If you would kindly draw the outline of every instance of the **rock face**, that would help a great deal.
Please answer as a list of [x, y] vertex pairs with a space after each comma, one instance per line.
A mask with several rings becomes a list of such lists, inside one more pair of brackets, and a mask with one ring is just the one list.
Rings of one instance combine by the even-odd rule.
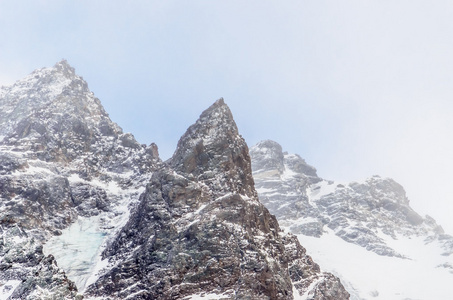
[[214, 196], [219, 195], [223, 195], [228, 192], [238, 193], [246, 196], [256, 198], [257, 194], [254, 188], [250, 159], [247, 145], [239, 133], [230, 110], [225, 104], [223, 99], [220, 99], [209, 108], [201, 114], [199, 120], [187, 130], [178, 143], [177, 149], [170, 162], [170, 166], [177, 172], [193, 176], [200, 180], [214, 192]]
[[[362, 182], [340, 183], [324, 180], [318, 177], [315, 169], [307, 164], [300, 156], [282, 152], [282, 148], [277, 142], [267, 140], [259, 143], [251, 148], [250, 152], [252, 160], [253, 173], [260, 200], [277, 218], [281, 226], [299, 237], [302, 243], [312, 240], [314, 245], [321, 245], [323, 241], [332, 241], [332, 233], [346, 242], [362, 247], [371, 253], [397, 259], [395, 265], [403, 259], [418, 260], [418, 253], [411, 253], [409, 244], [418, 241], [428, 252], [432, 252], [433, 257], [429, 258], [432, 269], [443, 268], [450, 273], [448, 266], [452, 263], [453, 237], [444, 233], [441, 227], [429, 216], [422, 217], [411, 208], [403, 187], [391, 179], [374, 176]], [[315, 247], [307, 249], [313, 253], [324, 253], [324, 258], [328, 255], [323, 249]], [[345, 282], [342, 272], [348, 270], [332, 269]], [[339, 238], [334, 244], [340, 249], [342, 242]], [[351, 257], [351, 265], [363, 263], [356, 261]], [[363, 298], [352, 290], [354, 298]], [[376, 277], [369, 277], [376, 282], [380, 280]], [[372, 258], [376, 255], [364, 254]], [[439, 261], [432, 265], [433, 260]], [[331, 247], [331, 243], [324, 246]], [[425, 272], [432, 272], [430, 268]]]
[[68, 279], [63, 271], [57, 267], [54, 257], [50, 255], [46, 257], [43, 255], [42, 246], [39, 242], [30, 237], [30, 235], [18, 226], [1, 226], [0, 233], [2, 237], [0, 241], [0, 254], [1, 260], [0, 265], [2, 286], [0, 286], [0, 295], [5, 296], [9, 296], [8, 299], [44, 299], [50, 294], [56, 298], [76, 298], [77, 294], [77, 289], [73, 282]]
[[194, 296], [221, 297], [228, 299], [291, 299], [302, 296], [306, 299], [348, 299], [349, 295], [335, 276], [320, 270], [294, 236], [282, 232], [276, 219], [259, 201], [254, 185], [248, 147], [239, 133], [230, 111], [222, 98], [207, 109], [182, 137], [172, 158], [164, 163], [159, 159], [156, 145], [145, 146], [137, 143], [131, 134], [122, 132], [119, 126], [112, 122], [85, 82], [64, 60], [49, 68], [40, 69], [11, 86], [0, 89], [0, 299], [177, 299]]
[[[273, 141], [266, 140], [251, 148], [250, 152], [252, 157], [253, 174], [255, 181], [257, 190], [260, 195], [260, 201], [278, 218], [291, 219], [304, 218], [304, 220], [309, 220], [318, 214], [317, 209], [310, 204], [306, 191], [308, 187], [323, 180], [317, 176], [315, 168], [307, 164], [300, 156], [283, 153], [282, 148], [279, 144]], [[317, 222], [300, 228], [308, 235], [319, 236], [322, 232], [322, 228]], [[295, 234], [301, 232], [294, 230]]]
[[116, 232], [111, 224], [122, 218], [127, 218], [127, 212], [122, 207], [133, 203], [144, 189], [145, 182], [150, 178], [152, 171], [159, 164], [155, 144], [148, 147], [138, 144], [131, 134], [124, 134], [119, 126], [111, 121], [98, 100], [89, 90], [86, 83], [64, 60], [52, 67], [38, 70], [11, 86], [2, 88], [0, 92], [0, 230], [3, 242], [0, 246], [0, 264], [4, 264], [4, 271], [0, 272], [0, 294], [2, 298], [21, 299], [34, 299], [75, 297], [77, 289], [73, 283], [67, 279], [64, 272], [58, 268], [54, 258], [43, 254], [43, 244], [55, 235], [59, 235], [80, 216], [99, 216], [106, 235]]
[[127, 224], [103, 253], [104, 257], [109, 258], [111, 267], [88, 291], [89, 296], [108, 296], [117, 300], [133, 293], [135, 299], [176, 299], [187, 296], [206, 293], [220, 295], [228, 299], [293, 299], [293, 283], [297, 293], [311, 295], [315, 299], [347, 299], [348, 295], [337, 278], [330, 274], [321, 272], [318, 266], [307, 255], [294, 236], [283, 234], [276, 220], [258, 200], [251, 174], [251, 164], [246, 143], [239, 134], [229, 109], [221, 98], [204, 112], [196, 123], [189, 128], [179, 141], [177, 150], [166, 166], [154, 173], [152, 178]]

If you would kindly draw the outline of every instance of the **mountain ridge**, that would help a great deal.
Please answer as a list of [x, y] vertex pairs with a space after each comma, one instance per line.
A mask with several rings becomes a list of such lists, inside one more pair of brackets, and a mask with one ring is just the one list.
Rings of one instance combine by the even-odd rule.
[[[57, 264], [63, 266], [71, 276], [78, 272], [78, 267], [73, 270], [67, 268], [71, 252], [62, 253], [74, 249], [71, 240], [67, 249], [49, 256], [46, 248], [49, 240], [60, 237], [82, 217], [102, 217], [102, 225], [106, 237], [115, 233], [113, 225], [128, 216], [126, 207], [137, 201], [142, 185], [150, 176], [149, 172], [159, 164], [157, 145], [143, 146], [137, 143], [131, 134], [123, 134], [119, 126], [111, 121], [98, 100], [89, 90], [87, 83], [63, 60], [51, 68], [39, 69], [10, 86], [1, 88], [0, 103], [2, 107], [0, 120], [2, 136], [0, 143], [0, 223], [3, 242], [0, 248], [2, 266], [0, 296], [10, 299], [40, 299], [48, 297], [66, 297], [77, 298], [77, 289]], [[80, 272], [91, 268], [91, 257]], [[39, 270], [52, 267], [49, 273], [43, 273]], [[46, 277], [34, 277], [41, 273]], [[37, 257], [32, 260], [26, 257]]]
[[[341, 183], [323, 179], [317, 176], [314, 168], [308, 165], [300, 156], [283, 152], [281, 146], [272, 140], [263, 141], [252, 147], [250, 151], [255, 182], [260, 199], [277, 218], [285, 231], [295, 233], [301, 242], [308, 245], [307, 251], [321, 261], [326, 269], [338, 276], [346, 286], [353, 299], [401, 299], [399, 295], [405, 295], [409, 298], [420, 297], [427, 299], [434, 297], [424, 291], [414, 292], [415, 288], [410, 285], [393, 286], [392, 282], [387, 282], [388, 286], [377, 287], [377, 282], [384, 281], [382, 275], [387, 272], [382, 268], [392, 261], [395, 266], [402, 266], [407, 273], [401, 272], [399, 280], [411, 277], [412, 273], [433, 274], [431, 278], [423, 276], [412, 279], [419, 286], [427, 286], [431, 290], [437, 289], [438, 299], [446, 299], [451, 290], [446, 286], [439, 286], [439, 282], [444, 282], [452, 279], [453, 237], [445, 233], [432, 217], [422, 217], [412, 209], [403, 187], [392, 179], [373, 176], [361, 182]], [[374, 265], [374, 272], [368, 272], [357, 266], [370, 265], [373, 260], [382, 262]], [[351, 256], [335, 251], [329, 251], [333, 247], [356, 254]], [[425, 255], [412, 251], [413, 246], [427, 251]], [[349, 264], [338, 263], [340, 258], [349, 260]], [[367, 278], [368, 282], [363, 282], [363, 278]]]
[[[0, 118], [2, 124], [6, 124], [0, 144], [0, 157], [2, 168], [0, 175], [0, 221], [2, 238], [0, 246], [0, 295], [8, 299], [79, 298], [114, 299], [125, 298], [144, 299], [155, 298], [176, 299], [206, 295], [231, 299], [292, 299], [296, 297], [315, 299], [346, 299], [350, 296], [336, 277], [320, 270], [294, 236], [282, 233], [277, 221], [259, 201], [255, 190], [247, 144], [239, 134], [231, 112], [221, 98], [203, 112], [195, 124], [182, 136], [172, 160], [161, 162], [155, 143], [148, 146], [137, 144], [132, 134], [124, 133], [118, 125], [112, 122], [85, 82], [65, 60], [51, 68], [40, 69], [9, 87], [1, 89], [0, 105], [9, 107]], [[37, 259], [27, 259], [31, 255]]]
[[[341, 284], [333, 275], [321, 272], [294, 237], [281, 235], [277, 221], [258, 200], [251, 174], [251, 165], [247, 145], [239, 134], [231, 112], [221, 98], [202, 113], [200, 117], [181, 138], [174, 155], [167, 163], [171, 168], [164, 168], [154, 173], [138, 206], [118, 237], [106, 250], [103, 256], [113, 258], [115, 267], [100, 277], [97, 283], [88, 291], [89, 295], [97, 296], [108, 295], [115, 298], [125, 297], [132, 292], [137, 299], [155, 298], [167, 299], [205, 292], [218, 294], [229, 299], [291, 299], [293, 295], [293, 283], [298, 294], [312, 293], [314, 298], [348, 297]], [[129, 278], [133, 278], [134, 287], [128, 287]], [[116, 282], [112, 278], [123, 278]], [[146, 282], [154, 282], [150, 287]], [[138, 269], [147, 271], [134, 272]]]

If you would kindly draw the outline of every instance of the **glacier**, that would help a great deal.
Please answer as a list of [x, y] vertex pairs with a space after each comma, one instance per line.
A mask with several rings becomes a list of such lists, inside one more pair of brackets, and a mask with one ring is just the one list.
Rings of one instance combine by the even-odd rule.
[[63, 230], [61, 235], [55, 236], [45, 243], [43, 247], [43, 251], [46, 256], [52, 254], [55, 258], [58, 264], [65, 272], [69, 279], [73, 280], [78, 288], [79, 292], [83, 292], [88, 283], [88, 281], [95, 271], [99, 270], [100, 265], [102, 265], [101, 254], [102, 250], [101, 246], [106, 238], [107, 234], [100, 229], [100, 216], [95, 216], [88, 218], [79, 216], [77, 220], [67, 228]]

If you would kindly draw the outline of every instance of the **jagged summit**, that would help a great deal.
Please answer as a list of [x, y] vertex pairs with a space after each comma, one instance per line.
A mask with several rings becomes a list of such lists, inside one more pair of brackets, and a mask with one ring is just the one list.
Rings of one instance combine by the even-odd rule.
[[192, 125], [180, 139], [176, 150], [173, 156], [170, 160], [170, 165], [177, 171], [189, 174], [204, 181], [209, 185], [213, 185], [211, 173], [216, 172], [224, 175], [220, 183], [221, 190], [235, 191], [246, 195], [252, 197], [256, 196], [254, 189], [254, 182], [251, 173], [251, 168], [249, 152], [246, 142], [239, 133], [231, 112], [222, 97], [200, 115], [199, 119]]
[[[320, 260], [326, 262], [324, 266], [339, 275], [354, 299], [400, 299], [402, 294], [411, 299], [448, 299], [452, 289], [445, 282], [450, 282], [453, 263], [453, 237], [444, 233], [441, 227], [429, 216], [423, 217], [411, 208], [404, 188], [393, 179], [374, 176], [359, 182], [342, 183], [314, 177], [315, 169], [307, 165], [298, 155], [283, 153], [279, 144], [272, 141], [263, 141], [252, 147], [251, 152], [255, 183], [260, 199], [277, 218], [283, 228], [297, 235], [310, 252]], [[385, 285], [377, 284], [390, 269], [405, 270], [397, 275], [388, 276]], [[413, 274], [418, 274], [405, 283], [403, 279], [409, 278]], [[413, 286], [421, 286], [419, 291]], [[397, 279], [398, 285], [392, 285]]]
[[36, 70], [26, 77], [10, 86], [3, 88], [0, 98], [0, 132], [2, 143], [24, 150], [38, 150], [39, 157], [45, 160], [55, 160], [70, 161], [86, 151], [93, 150], [93, 146], [97, 144], [99, 147], [103, 139], [110, 137], [116, 138], [123, 134], [121, 128], [110, 120], [101, 103], [89, 89], [87, 84], [66, 61], [62, 60], [53, 67]]
[[[160, 163], [156, 146], [152, 144], [148, 147], [138, 144], [132, 134], [124, 134], [119, 126], [110, 120], [99, 101], [88, 88], [87, 84], [64, 59], [53, 67], [39, 69], [10, 86], [0, 88], [0, 299], [77, 299], [77, 288], [80, 293], [96, 266], [99, 249], [106, 237], [114, 235], [129, 212], [128, 206], [136, 203], [153, 171]], [[69, 237], [63, 232], [71, 232]]]
[[64, 59], [50, 68], [44, 68], [36, 70], [29, 75], [10, 86], [2, 87], [0, 95], [0, 105], [2, 109], [0, 112], [0, 135], [6, 135], [11, 134], [14, 130], [18, 123], [26, 119], [37, 119], [46, 114], [48, 118], [57, 118], [62, 115], [73, 115], [74, 117], [99, 119], [108, 117], [100, 102], [89, 89], [87, 84], [82, 77], [76, 75], [75, 70]]
[[[264, 140], [251, 147], [250, 152], [252, 159], [253, 170], [256, 176], [267, 175], [271, 174], [274, 176], [284, 176], [285, 172], [293, 172], [307, 176], [314, 182], [321, 180], [318, 176], [316, 168], [306, 163], [306, 161], [297, 154], [288, 154], [287, 152], [283, 152], [281, 145], [275, 141], [269, 140]], [[260, 175], [259, 173], [264, 173]]]
[[182, 137], [172, 158], [164, 163], [159, 160], [156, 145], [146, 146], [138, 144], [132, 134], [123, 134], [120, 127], [112, 122], [84, 81], [64, 59], [51, 68], [40, 69], [0, 92], [1, 115], [0, 162], [0, 298], [5, 299], [180, 299], [195, 297], [238, 299], [292, 299], [299, 294], [316, 299], [348, 299], [348, 294], [337, 278], [320, 270], [294, 236], [282, 232], [276, 219], [259, 201], [254, 187], [247, 145], [239, 133], [228, 106], [220, 99], [207, 109]]
[[238, 130], [229, 107], [224, 102], [223, 98], [220, 98], [200, 115], [199, 119], [187, 129], [186, 133], [181, 137], [178, 143], [177, 148], [171, 160], [173, 161], [178, 160], [179, 157], [183, 155], [182, 151], [192, 147], [201, 142], [206, 146], [220, 142], [220, 140], [226, 137], [232, 137], [234, 138], [239, 135]]
[[233, 116], [229, 108], [225, 102], [223, 98], [220, 98], [201, 114], [199, 120], [195, 125], [198, 123], [204, 123], [209, 122], [210, 126], [219, 125], [230, 127], [237, 132], [237, 127], [233, 118]]
[[[409, 201], [403, 187], [392, 179], [374, 175], [362, 182], [353, 182], [345, 184], [324, 180], [316, 176], [316, 169], [310, 166], [297, 154], [282, 153], [281, 147], [278, 143], [271, 141], [263, 141], [252, 147], [251, 152], [254, 175], [260, 198], [276, 217], [294, 221], [291, 230], [295, 233], [301, 233], [313, 236], [321, 236], [325, 225], [335, 230], [338, 235], [349, 241], [358, 243], [381, 255], [398, 255], [393, 251], [385, 246], [372, 230], [362, 230], [361, 235], [354, 232], [359, 230], [359, 225], [347, 230], [344, 227], [359, 220], [368, 220], [367, 228], [382, 228], [388, 235], [395, 236], [395, 232], [413, 232], [430, 230], [431, 226], [416, 228], [426, 221], [409, 206]], [[296, 225], [296, 220], [311, 219], [311, 221]]]
[[155, 172], [141, 197], [139, 205], [134, 209], [128, 222], [102, 255], [110, 261], [109, 269], [86, 291], [89, 296], [108, 296], [114, 299], [121, 299], [133, 293], [137, 299], [182, 299], [191, 295], [216, 294], [215, 298], [238, 299], [291, 299], [298, 294], [310, 293], [314, 299], [348, 299], [348, 294], [341, 284], [333, 275], [321, 272], [294, 237], [282, 233], [276, 220], [258, 200], [252, 177], [247, 145], [239, 133], [228, 106], [220, 99], [202, 113], [200, 117], [181, 138], [174, 156], [159, 171]]
[[67, 77], [74, 77], [76, 76], [75, 69], [68, 63], [66, 59], [63, 59], [57, 63], [52, 67], [62, 74]]

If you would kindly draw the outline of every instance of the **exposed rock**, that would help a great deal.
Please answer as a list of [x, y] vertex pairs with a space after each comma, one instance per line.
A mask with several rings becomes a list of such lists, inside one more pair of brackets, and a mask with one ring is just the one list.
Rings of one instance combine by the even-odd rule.
[[239, 133], [230, 110], [224, 103], [223, 99], [219, 99], [209, 108], [203, 112], [195, 124], [191, 126], [181, 138], [178, 143], [177, 149], [170, 162], [170, 166], [180, 173], [188, 174], [207, 185], [216, 195], [222, 195], [228, 192], [239, 193], [251, 197], [256, 197], [251, 169], [250, 159], [247, 145]]
[[[310, 204], [308, 200], [307, 189], [311, 184], [323, 180], [316, 175], [316, 169], [310, 166], [299, 156], [282, 152], [282, 147], [274, 141], [266, 140], [251, 148], [250, 152], [253, 169], [253, 175], [256, 183], [256, 187], [260, 197], [260, 201], [278, 218], [287, 219], [307, 218], [311, 217], [314, 221], [294, 229], [292, 233], [302, 233], [313, 236], [319, 236], [322, 234], [323, 220], [317, 209]], [[315, 219], [319, 216], [319, 220]]]
[[[175, 154], [165, 167], [154, 174], [131, 217], [112, 244], [104, 252], [104, 257], [109, 258], [111, 267], [88, 291], [89, 296], [108, 296], [114, 299], [119, 299], [131, 294], [137, 299], [177, 299], [204, 292], [220, 294], [227, 299], [293, 299], [292, 288], [293, 282], [301, 294], [309, 292], [315, 295], [319, 293], [337, 295], [337, 299], [348, 299], [348, 294], [336, 277], [321, 272], [319, 268], [307, 255], [294, 236], [287, 236], [282, 233], [276, 220], [258, 200], [251, 175], [251, 165], [246, 143], [239, 135], [230, 111], [221, 98], [201, 115], [199, 120], [182, 136]], [[327, 284], [323, 280], [336, 281]]]
[[[415, 260], [424, 259], [428, 260], [415, 267], [431, 273], [438, 266], [445, 268], [453, 263], [451, 256], [453, 252], [453, 237], [444, 233], [442, 228], [430, 216], [422, 217], [412, 209], [403, 187], [392, 179], [374, 176], [362, 182], [340, 183], [324, 180], [316, 176], [315, 169], [307, 165], [299, 156], [282, 152], [281, 146], [272, 141], [264, 141], [251, 148], [252, 165], [255, 182], [260, 199], [271, 212], [275, 214], [281, 226], [287, 230], [299, 236], [302, 240], [304, 236], [314, 237], [327, 242], [312, 242], [319, 247], [314, 247], [309, 250], [324, 254], [322, 247], [340, 247], [341, 239], [332, 245], [332, 235], [336, 235], [346, 242], [362, 247], [375, 255], [392, 257], [397, 264], [399, 260]], [[345, 281], [354, 298], [361, 299], [363, 295], [358, 283]], [[428, 253], [432, 253], [433, 257], [418, 257], [408, 245], [414, 245], [414, 240]], [[380, 269], [377, 273], [373, 278], [374, 270], [367, 270], [365, 265], [363, 275], [378, 281]], [[337, 275], [344, 280], [344, 274], [351, 274], [346, 266], [345, 269], [334, 268]], [[364, 264], [360, 257], [350, 257], [351, 264]], [[381, 294], [374, 290], [365, 293], [377, 298]], [[440, 264], [429, 266], [432, 261], [442, 261], [446, 261]], [[328, 294], [320, 292], [321, 298], [327, 300]], [[327, 259], [337, 259], [334, 252]], [[411, 292], [406, 288], [401, 294]], [[335, 281], [326, 281], [328, 286]], [[351, 245], [343, 247], [351, 250]], [[380, 286], [381, 291], [387, 288]], [[443, 294], [448, 294], [448, 289]]]
[[[9, 299], [70, 299], [98, 297], [102, 299], [182, 299], [187, 296], [210, 293], [229, 299], [293, 299], [293, 291], [309, 295], [314, 299], [336, 295], [337, 299], [347, 299], [348, 295], [337, 278], [320, 270], [294, 236], [282, 232], [276, 219], [259, 201], [255, 190], [248, 147], [238, 131], [230, 110], [221, 99], [208, 108], [181, 138], [173, 157], [166, 164], [160, 161], [156, 144], [140, 145], [131, 134], [122, 132], [121, 128], [111, 121], [98, 99], [89, 90], [87, 84], [65, 60], [52, 67], [38, 70], [13, 85], [0, 90], [0, 265], [0, 296]], [[296, 170], [301, 170], [316, 181], [316, 171], [301, 159], [294, 158], [289, 165]]]
[[257, 189], [261, 200], [278, 219], [294, 233], [320, 237], [327, 226], [346, 241], [357, 244], [380, 255], [397, 256], [402, 257], [398, 252], [390, 248], [378, 235], [376, 230], [381, 230], [390, 237], [395, 237], [397, 233], [418, 235], [441, 230], [432, 218], [424, 218], [419, 215], [410, 207], [408, 198], [402, 186], [391, 179], [383, 179], [378, 176], [374, 176], [362, 183], [353, 182], [346, 185], [323, 180], [316, 175], [316, 170], [297, 155], [283, 154], [281, 146], [272, 141], [264, 141], [251, 148], [252, 161]]
[[[53, 258], [44, 256], [42, 247], [53, 235], [59, 235], [80, 216], [101, 216], [106, 233], [114, 234], [115, 229], [110, 225], [127, 213], [121, 207], [138, 201], [139, 191], [143, 189], [152, 172], [160, 162], [156, 147], [146, 148], [137, 143], [131, 134], [124, 134], [119, 126], [111, 121], [97, 98], [90, 92], [86, 83], [65, 61], [61, 61], [52, 68], [39, 69], [13, 85], [0, 89], [0, 224], [4, 238], [14, 232], [21, 232], [20, 243], [15, 243], [16, 237], [7, 245], [0, 245], [0, 268], [4, 271], [0, 277], [0, 296], [10, 295], [11, 299], [51, 299], [74, 298], [78, 294], [75, 286], [65, 275]], [[8, 260], [15, 261], [11, 266]]]
[[2, 225], [0, 228], [0, 256], [2, 259], [0, 265], [0, 280], [3, 284], [0, 288], [2, 295], [9, 294], [8, 299], [67, 299], [65, 298], [77, 299], [77, 289], [73, 282], [68, 279], [63, 271], [59, 269], [52, 255], [45, 257], [42, 252], [42, 245], [17, 225], [12, 225], [8, 226]]

